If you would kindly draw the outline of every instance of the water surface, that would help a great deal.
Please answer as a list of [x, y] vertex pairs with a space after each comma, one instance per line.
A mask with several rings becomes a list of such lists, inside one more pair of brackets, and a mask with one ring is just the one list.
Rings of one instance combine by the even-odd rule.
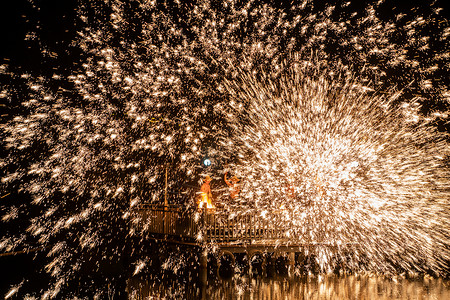
[[226, 279], [215, 278], [209, 279], [208, 286], [204, 287], [182, 279], [174, 280], [146, 280], [145, 277], [130, 279], [128, 286], [129, 299], [257, 299], [394, 299], [450, 299], [450, 281], [445, 279], [422, 276], [415, 278], [405, 278], [401, 276], [388, 277], [373, 275], [326, 275], [294, 276], [290, 278], [288, 276], [278, 275], [272, 277], [254, 276], [236, 274], [232, 278]]

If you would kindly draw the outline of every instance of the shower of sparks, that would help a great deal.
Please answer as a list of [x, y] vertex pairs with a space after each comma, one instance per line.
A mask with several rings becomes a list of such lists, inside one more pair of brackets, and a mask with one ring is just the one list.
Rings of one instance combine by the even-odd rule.
[[[20, 98], [21, 113], [7, 118], [1, 126], [2, 144], [7, 153], [0, 162], [2, 170], [2, 196], [14, 191], [31, 195], [31, 202], [2, 206], [2, 222], [29, 222], [25, 231], [1, 237], [0, 246], [3, 251], [39, 246], [48, 250], [49, 262], [45, 269], [56, 279], [45, 295], [53, 297], [77, 274], [88, 252], [93, 258], [121, 257], [128, 240], [135, 232], [128, 232], [134, 208], [144, 202], [163, 203], [165, 166], [170, 165], [169, 190], [183, 193], [182, 183], [199, 179], [206, 148], [212, 162], [226, 161], [242, 182], [241, 212], [259, 210], [262, 216], [268, 211], [283, 208], [292, 227], [292, 235], [306, 242], [327, 242], [337, 245], [352, 245], [354, 267], [392, 273], [396, 268], [443, 273], [449, 259], [450, 205], [449, 139], [437, 127], [447, 122], [450, 93], [448, 86], [450, 28], [437, 3], [421, 11], [413, 10], [382, 18], [384, 0], [358, 11], [351, 2], [319, 7], [311, 0], [278, 7], [253, 1], [199, 1], [192, 5], [175, 2], [105, 0], [101, 1], [80, 1], [78, 38], [71, 43], [83, 53], [69, 74], [24, 74], [5, 64], [0, 67], [0, 76], [22, 86], [4, 85], [0, 91], [1, 99]], [[322, 249], [316, 256], [323, 271], [333, 268], [331, 254]], [[42, 47], [42, 57], [57, 60], [59, 54]], [[288, 184], [294, 190], [293, 197], [286, 192]], [[136, 272], [143, 267], [142, 261], [136, 261]], [[35, 40], [38, 34], [31, 32], [27, 40]]]
[[[247, 204], [260, 209], [288, 211], [282, 221], [291, 224], [289, 235], [305, 243], [328, 243], [342, 247], [344, 257], [349, 245], [352, 252], [362, 256], [355, 263], [360, 268], [386, 273], [393, 272], [399, 267], [407, 270], [429, 268], [437, 272], [442, 271], [449, 256], [449, 204], [450, 172], [445, 160], [450, 154], [448, 138], [429, 125], [430, 120], [419, 116], [419, 103], [397, 103], [400, 93], [389, 92], [382, 95], [358, 83], [358, 78], [347, 76], [336, 67], [331, 75], [325, 72], [332, 64], [325, 62], [296, 61], [294, 57], [278, 79], [273, 80], [265, 73], [257, 75], [240, 72], [238, 78], [223, 84], [231, 96], [230, 121], [233, 125], [233, 140], [222, 140], [223, 147], [240, 158], [234, 167], [244, 180], [243, 196], [237, 207]], [[336, 251], [318, 253], [318, 261], [324, 271], [334, 267], [332, 260]], [[246, 125], [232, 120], [247, 119]]]

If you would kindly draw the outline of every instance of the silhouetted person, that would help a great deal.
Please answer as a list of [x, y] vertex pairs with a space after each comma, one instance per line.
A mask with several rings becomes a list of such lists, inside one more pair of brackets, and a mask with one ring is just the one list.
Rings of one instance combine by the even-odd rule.
[[228, 172], [225, 172], [224, 179], [229, 188], [230, 194], [230, 198], [234, 200], [235, 199], [239, 196], [241, 189], [240, 184], [237, 182], [241, 181], [235, 176], [234, 176], [229, 180], [228, 181], [227, 176]]
[[204, 182], [202, 185], [200, 189], [200, 194], [201, 198], [199, 203], [197, 207], [202, 208], [206, 206], [208, 208], [213, 208], [212, 201], [212, 195], [210, 185], [211, 180], [212, 182], [212, 178], [208, 175], [204, 178]]

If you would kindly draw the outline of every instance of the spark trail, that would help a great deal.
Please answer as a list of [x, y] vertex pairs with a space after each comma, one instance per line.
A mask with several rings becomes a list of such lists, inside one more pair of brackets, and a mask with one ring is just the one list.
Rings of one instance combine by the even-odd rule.
[[[407, 8], [394, 9], [389, 2], [369, 2], [363, 9], [350, 2], [321, 6], [313, 1], [276, 5], [251, 1], [199, 1], [193, 4], [117, 0], [113, 1], [81, 1], [78, 10], [77, 38], [70, 43], [81, 52], [68, 73], [38, 74], [3, 64], [0, 70], [3, 78], [9, 78], [0, 95], [10, 103], [18, 99], [21, 113], [7, 118], [1, 125], [4, 154], [2, 158], [2, 195], [19, 192], [30, 195], [30, 200], [18, 201], [5, 197], [2, 220], [7, 224], [27, 224], [23, 231], [3, 236], [0, 245], [4, 251], [38, 246], [47, 249], [49, 258], [46, 270], [54, 279], [45, 296], [50, 297], [77, 278], [88, 254], [97, 263], [108, 257], [112, 262], [125, 255], [124, 247], [137, 233], [129, 230], [133, 209], [141, 202], [161, 200], [165, 165], [172, 164], [168, 189], [181, 192], [180, 181], [196, 180], [201, 172], [198, 162], [206, 146], [213, 149], [211, 153], [234, 160], [232, 165], [244, 181], [242, 210], [257, 208], [262, 211], [285, 206], [293, 213], [294, 231], [307, 232], [309, 241], [332, 240], [337, 244], [357, 243], [355, 267], [391, 273], [397, 266], [407, 270], [430, 270], [443, 275], [449, 256], [449, 138], [437, 128], [448, 123], [449, 26], [438, 4], [424, 7], [419, 11]], [[63, 49], [48, 49], [43, 46], [41, 55], [57, 64]], [[317, 256], [324, 271], [334, 267], [328, 253]], [[296, 199], [287, 201], [283, 187], [288, 183], [295, 186]], [[39, 35], [32, 31], [26, 38], [33, 40]]]

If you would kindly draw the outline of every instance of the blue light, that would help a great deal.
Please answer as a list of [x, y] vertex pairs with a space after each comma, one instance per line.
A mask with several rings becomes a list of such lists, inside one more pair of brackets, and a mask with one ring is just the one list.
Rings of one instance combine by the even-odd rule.
[[205, 159], [203, 162], [204, 165], [206, 166], [210, 166], [211, 164], [211, 163], [210, 159]]

